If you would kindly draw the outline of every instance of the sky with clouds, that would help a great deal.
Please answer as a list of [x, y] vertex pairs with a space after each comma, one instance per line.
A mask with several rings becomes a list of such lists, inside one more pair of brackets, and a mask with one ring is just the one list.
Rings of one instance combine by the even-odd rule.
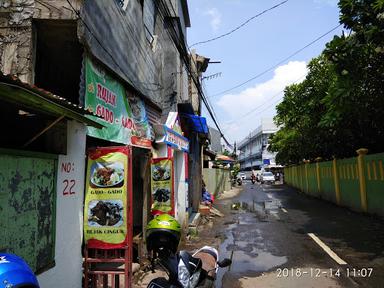
[[[188, 45], [198, 54], [221, 63], [211, 63], [204, 74], [203, 87], [205, 94], [213, 108], [217, 122], [225, 136], [231, 143], [239, 142], [260, 125], [262, 118], [272, 118], [275, 114], [275, 105], [282, 101], [284, 87], [304, 80], [307, 72], [307, 64], [313, 58], [318, 56], [324, 50], [326, 43], [330, 41], [334, 35], [341, 35], [342, 27], [337, 28], [325, 36], [320, 37], [339, 25], [339, 11], [336, 0], [289, 0], [270, 11], [270, 8], [285, 1], [282, 0], [273, 1], [249, 0], [189, 0], [188, 5], [191, 22], [191, 26], [187, 31]], [[211, 39], [230, 32], [254, 16], [261, 13], [261, 15], [252, 19], [245, 25], [228, 35], [213, 41], [196, 45], [193, 44]], [[210, 126], [215, 126], [207, 111], [203, 108], [203, 114], [207, 119]], [[310, 42], [314, 43], [305, 48]]]

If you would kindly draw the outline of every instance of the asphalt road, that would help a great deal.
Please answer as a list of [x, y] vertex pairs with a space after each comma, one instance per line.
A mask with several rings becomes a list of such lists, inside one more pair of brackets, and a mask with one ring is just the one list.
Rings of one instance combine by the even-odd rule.
[[216, 201], [215, 206], [226, 215], [221, 227], [216, 227], [216, 232], [220, 234], [222, 241], [219, 249], [221, 258], [227, 257], [233, 260], [231, 267], [220, 270], [215, 287], [319, 287], [384, 287], [384, 223], [383, 219], [357, 213], [322, 200], [309, 197], [284, 185], [265, 185], [255, 184], [245, 181], [242, 192], [235, 197]]

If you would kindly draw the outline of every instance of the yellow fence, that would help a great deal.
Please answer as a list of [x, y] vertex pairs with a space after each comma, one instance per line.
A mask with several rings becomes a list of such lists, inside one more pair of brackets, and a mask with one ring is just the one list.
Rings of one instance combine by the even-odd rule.
[[286, 167], [284, 170], [286, 183], [310, 195], [331, 201], [339, 205], [348, 207], [356, 211], [360, 211], [384, 216], [384, 169], [383, 165], [384, 159], [384, 153], [367, 155], [368, 149], [358, 149], [356, 158], [338, 159], [331, 161], [322, 161], [319, 158], [315, 163], [306, 162], [300, 165]]

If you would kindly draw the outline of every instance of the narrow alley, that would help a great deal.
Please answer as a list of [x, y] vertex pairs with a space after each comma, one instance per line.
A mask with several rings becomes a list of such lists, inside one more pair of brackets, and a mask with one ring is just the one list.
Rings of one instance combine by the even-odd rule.
[[226, 215], [225, 220], [221, 220], [222, 226], [218, 227], [214, 225], [220, 232], [216, 231], [222, 240], [219, 250], [221, 258], [227, 257], [232, 259], [232, 266], [220, 270], [216, 283], [216, 287], [380, 287], [384, 281], [382, 273], [384, 262], [384, 223], [377, 218], [356, 213], [321, 200], [309, 197], [284, 185], [262, 185], [245, 182], [243, 189], [237, 196], [217, 201], [215, 206]]

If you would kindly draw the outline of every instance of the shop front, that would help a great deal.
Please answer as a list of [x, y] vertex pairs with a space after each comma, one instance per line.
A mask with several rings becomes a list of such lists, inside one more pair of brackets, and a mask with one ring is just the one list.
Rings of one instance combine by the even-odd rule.
[[[84, 233], [85, 279], [94, 283], [101, 279], [102, 283], [113, 283], [112, 287], [119, 287], [119, 282], [124, 282], [125, 287], [130, 287], [132, 272], [132, 263], [138, 263], [142, 257], [142, 239], [150, 211], [150, 171], [152, 144], [154, 133], [147, 119], [145, 102], [132, 90], [123, 85], [94, 60], [88, 57], [85, 61], [84, 106], [95, 115], [90, 118], [104, 125], [102, 129], [87, 128], [87, 147], [88, 155], [86, 179], [84, 214]], [[104, 262], [103, 269], [98, 263]], [[119, 278], [118, 273], [125, 276]], [[122, 264], [124, 268], [118, 269]]]
[[183, 136], [183, 132], [180, 125], [179, 117], [177, 112], [170, 112], [164, 125], [155, 125], [156, 146], [151, 163], [151, 214], [156, 215], [166, 213], [172, 215], [181, 223], [183, 227], [186, 227], [188, 219], [188, 181], [188, 162], [189, 142], [187, 138]]

